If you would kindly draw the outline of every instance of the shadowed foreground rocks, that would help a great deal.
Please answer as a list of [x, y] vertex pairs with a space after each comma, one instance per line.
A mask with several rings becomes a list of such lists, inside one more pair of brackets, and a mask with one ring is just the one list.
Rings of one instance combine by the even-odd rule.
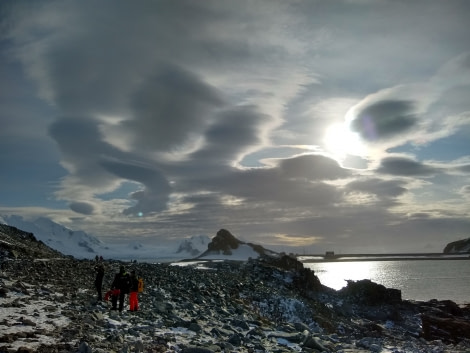
[[[1, 268], [0, 279], [0, 352], [107, 352], [180, 352], [184, 353], [247, 352], [381, 352], [407, 353], [412, 352], [470, 352], [469, 309], [448, 301], [410, 302], [401, 300], [400, 292], [366, 280], [348, 283], [347, 287], [338, 292], [322, 285], [312, 271], [304, 268], [296, 259], [286, 256], [270, 257], [244, 262], [205, 262], [190, 266], [171, 266], [167, 264], [123, 263], [129, 270], [134, 269], [145, 281], [144, 292], [139, 297], [141, 311], [118, 313], [110, 310], [110, 303], [95, 303], [93, 261], [75, 259], [48, 252], [38, 253], [31, 237], [6, 236], [0, 231]], [[106, 269], [103, 290], [107, 290], [121, 262], [105, 261]], [[34, 258], [20, 249], [26, 242], [34, 248]]]

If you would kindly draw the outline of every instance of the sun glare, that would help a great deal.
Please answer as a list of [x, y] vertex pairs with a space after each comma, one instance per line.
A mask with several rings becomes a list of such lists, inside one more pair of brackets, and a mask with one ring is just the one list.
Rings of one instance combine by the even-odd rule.
[[324, 141], [326, 151], [332, 154], [337, 158], [342, 159], [349, 155], [363, 156], [366, 150], [364, 145], [361, 140], [358, 134], [351, 131], [345, 124], [341, 124], [337, 123], [329, 126], [325, 132]]
[[347, 266], [345, 266], [345, 262], [317, 263], [309, 264], [309, 268], [313, 269], [320, 280], [321, 283], [328, 287], [339, 290], [347, 285], [347, 280], [353, 280], [355, 281], [365, 279], [371, 279], [377, 276], [378, 266], [375, 262], [351, 261], [353, 262], [347, 262]]

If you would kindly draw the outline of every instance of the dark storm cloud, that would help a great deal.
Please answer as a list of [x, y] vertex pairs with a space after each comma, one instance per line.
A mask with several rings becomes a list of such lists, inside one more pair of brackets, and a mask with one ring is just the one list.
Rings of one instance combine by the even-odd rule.
[[414, 112], [414, 107], [413, 103], [409, 101], [390, 100], [388, 101], [380, 101], [364, 107], [355, 113], [355, 117], [351, 124], [351, 130], [359, 133], [364, 140], [371, 141], [376, 141], [390, 138], [394, 136], [405, 132], [414, 126], [417, 122], [417, 117]]
[[200, 134], [213, 118], [213, 110], [222, 106], [223, 100], [219, 92], [192, 73], [179, 67], [167, 67], [156, 74], [145, 80], [141, 87], [134, 94], [131, 103], [133, 111], [133, 119], [124, 121], [121, 125], [125, 130], [129, 129], [134, 135], [134, 143], [138, 148], [165, 151], [174, 149], [184, 143], [189, 139]]
[[409, 158], [403, 157], [389, 157], [383, 159], [378, 169], [376, 170], [378, 173], [399, 176], [405, 176], [410, 177], [412, 176], [421, 177], [419, 176], [426, 177], [432, 176], [441, 171], [439, 169], [416, 161]]
[[89, 215], [93, 214], [95, 209], [94, 205], [88, 202], [73, 202], [69, 204], [70, 209], [74, 211], [75, 212], [80, 213], [85, 215]]

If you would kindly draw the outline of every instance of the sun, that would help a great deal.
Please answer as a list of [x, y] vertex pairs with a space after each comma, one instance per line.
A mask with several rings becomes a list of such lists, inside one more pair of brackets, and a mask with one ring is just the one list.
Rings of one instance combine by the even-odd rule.
[[325, 150], [336, 158], [339, 159], [344, 159], [349, 155], [364, 156], [367, 149], [357, 133], [352, 132], [346, 124], [336, 123], [329, 126], [326, 131], [323, 139]]

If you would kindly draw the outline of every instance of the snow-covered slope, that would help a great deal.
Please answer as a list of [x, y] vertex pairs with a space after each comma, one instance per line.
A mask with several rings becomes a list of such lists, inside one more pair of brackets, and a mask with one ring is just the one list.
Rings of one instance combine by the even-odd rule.
[[177, 254], [186, 254], [187, 257], [194, 257], [199, 255], [207, 250], [208, 245], [211, 241], [209, 237], [205, 235], [196, 235], [198, 236], [193, 236], [189, 238], [182, 241], [176, 251]]
[[237, 248], [232, 250], [230, 254], [225, 254], [222, 252], [213, 252], [215, 251], [205, 253], [200, 259], [209, 260], [223, 260], [242, 261], [246, 261], [251, 258], [255, 259], [259, 258], [260, 254], [253, 249], [254, 248], [247, 244], [240, 244]]
[[0, 220], [9, 226], [13, 226], [24, 231], [33, 233], [36, 239], [41, 241], [50, 247], [66, 255], [71, 255], [80, 258], [91, 258], [110, 249], [102, 242], [98, 239], [82, 231], [74, 231], [43, 217], [38, 218], [33, 221], [29, 221], [20, 216], [14, 215], [9, 216], [3, 216]]
[[74, 231], [47, 218], [41, 217], [31, 221], [25, 219], [21, 216], [16, 215], [0, 216], [0, 222], [27, 232], [33, 233], [36, 239], [41, 241], [48, 246], [66, 255], [70, 255], [79, 258], [93, 258], [98, 255], [107, 258], [126, 260], [165, 261], [175, 261], [194, 257], [205, 251], [210, 240], [208, 236], [200, 235], [189, 238], [164, 246], [154, 246], [144, 245], [134, 241], [127, 244], [106, 244], [97, 238], [82, 231]]

